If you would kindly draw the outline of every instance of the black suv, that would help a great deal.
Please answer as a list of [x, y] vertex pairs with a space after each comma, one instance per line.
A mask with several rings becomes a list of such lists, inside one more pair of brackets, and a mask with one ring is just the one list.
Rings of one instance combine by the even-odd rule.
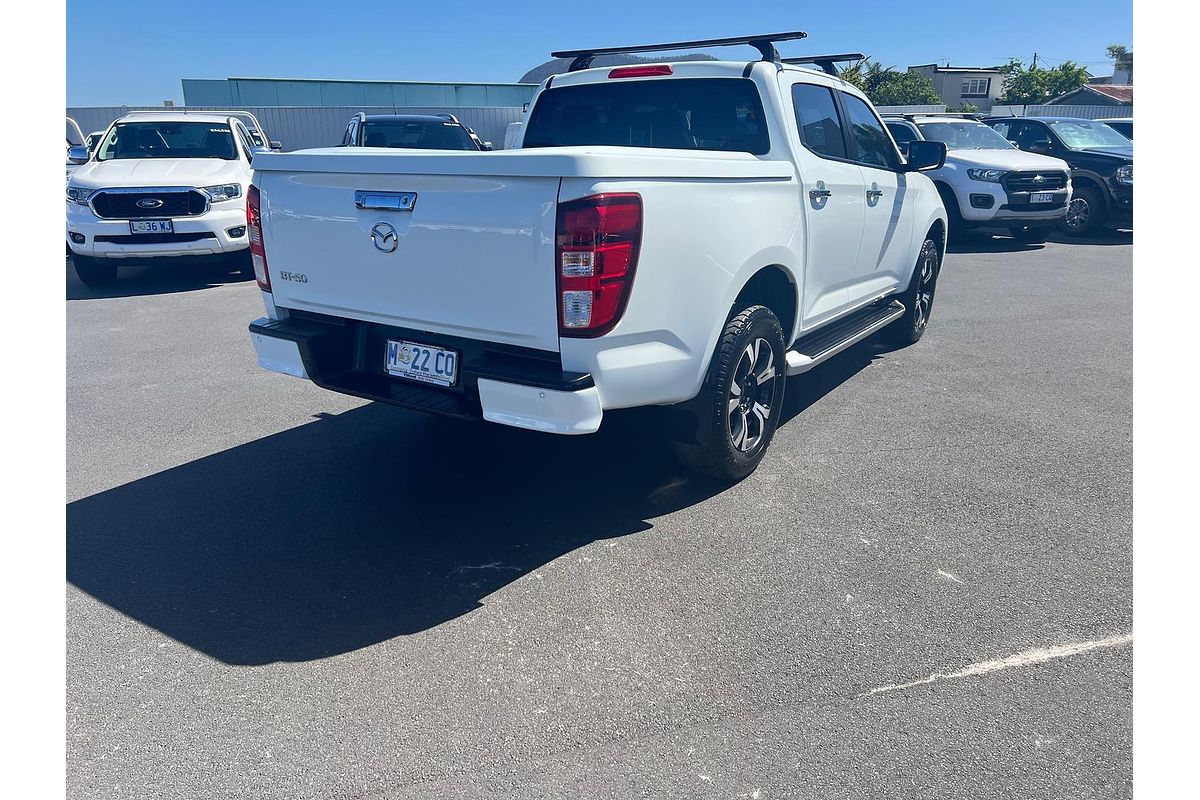
[[990, 117], [983, 120], [1019, 148], [1031, 152], [1054, 156], [1067, 162], [1071, 168], [1072, 194], [1062, 225], [1065, 232], [1074, 235], [1095, 235], [1105, 228], [1132, 227], [1133, 163], [1132, 142], [1099, 120], [1062, 117]]
[[360, 111], [347, 125], [341, 145], [350, 146], [473, 151], [492, 150], [491, 142], [482, 142], [472, 129], [461, 123], [453, 114], [409, 115], [368, 115]]

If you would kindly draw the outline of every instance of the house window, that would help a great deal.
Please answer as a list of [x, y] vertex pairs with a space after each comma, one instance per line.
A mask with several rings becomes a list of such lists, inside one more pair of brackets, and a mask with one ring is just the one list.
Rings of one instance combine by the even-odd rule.
[[964, 97], [987, 97], [989, 93], [991, 78], [977, 78], [975, 79], [967, 79], [962, 82], [962, 88], [961, 95]]

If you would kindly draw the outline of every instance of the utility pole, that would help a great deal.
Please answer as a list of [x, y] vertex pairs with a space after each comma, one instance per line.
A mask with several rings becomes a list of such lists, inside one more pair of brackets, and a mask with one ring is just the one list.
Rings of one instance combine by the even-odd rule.
[[1038, 56], [1037, 52], [1034, 52], [1032, 61], [1031, 70], [1036, 70], [1037, 66], [1037, 62]]

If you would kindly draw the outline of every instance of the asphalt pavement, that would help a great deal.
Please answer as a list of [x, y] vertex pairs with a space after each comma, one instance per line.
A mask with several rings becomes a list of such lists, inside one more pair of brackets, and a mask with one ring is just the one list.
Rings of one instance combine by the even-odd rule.
[[907, 798], [1117, 798], [1131, 795], [1131, 236], [1118, 234], [1097, 242], [1024, 246], [1007, 239], [971, 238], [947, 255], [927, 336], [903, 351], [868, 342], [789, 382], [785, 421], [758, 472], [733, 487], [684, 477], [636, 414], [612, 415], [595, 437], [562, 438], [432, 417], [342, 396], [257, 368], [245, 325], [263, 312], [255, 285], [220, 267], [134, 266], [105, 292], [82, 287], [67, 265], [67, 784], [70, 798], [329, 798], [486, 797]]

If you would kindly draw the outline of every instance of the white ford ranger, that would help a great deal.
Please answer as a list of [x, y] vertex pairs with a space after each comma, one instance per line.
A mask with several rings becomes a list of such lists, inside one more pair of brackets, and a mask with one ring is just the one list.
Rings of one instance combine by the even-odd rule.
[[764, 61], [705, 61], [588, 69], [593, 51], [571, 51], [574, 71], [548, 78], [536, 95], [515, 149], [493, 152], [447, 152], [330, 148], [259, 156], [248, 200], [251, 251], [267, 314], [249, 326], [259, 365], [332, 390], [420, 410], [561, 434], [594, 433], [609, 409], [665, 406], [664, 427], [694, 470], [730, 480], [745, 476], [759, 463], [781, 417], [786, 377], [803, 372], [885, 326], [892, 341], [904, 345], [920, 339], [929, 317], [945, 242], [946, 218], [939, 195], [922, 170], [940, 167], [946, 148], [937, 142], [914, 145], [906, 163], [865, 96], [836, 77], [781, 62], [770, 41], [753, 40]]
[[1071, 192], [1069, 165], [1060, 159], [1020, 150], [989, 126], [972, 118], [960, 116], [912, 114], [896, 117], [885, 117], [885, 124], [903, 151], [912, 141], [931, 140], [945, 143], [948, 151], [944, 166], [929, 174], [942, 197], [948, 213], [951, 237], [967, 229], [999, 229], [1026, 243], [1044, 242], [1055, 226], [1065, 216]]
[[86, 285], [108, 284], [116, 278], [118, 264], [146, 258], [212, 256], [247, 254], [245, 191], [250, 182], [252, 158], [266, 149], [256, 146], [246, 125], [231, 112], [132, 112], [111, 124], [93, 151], [74, 154], [81, 165], [68, 177], [66, 231], [76, 273]]

